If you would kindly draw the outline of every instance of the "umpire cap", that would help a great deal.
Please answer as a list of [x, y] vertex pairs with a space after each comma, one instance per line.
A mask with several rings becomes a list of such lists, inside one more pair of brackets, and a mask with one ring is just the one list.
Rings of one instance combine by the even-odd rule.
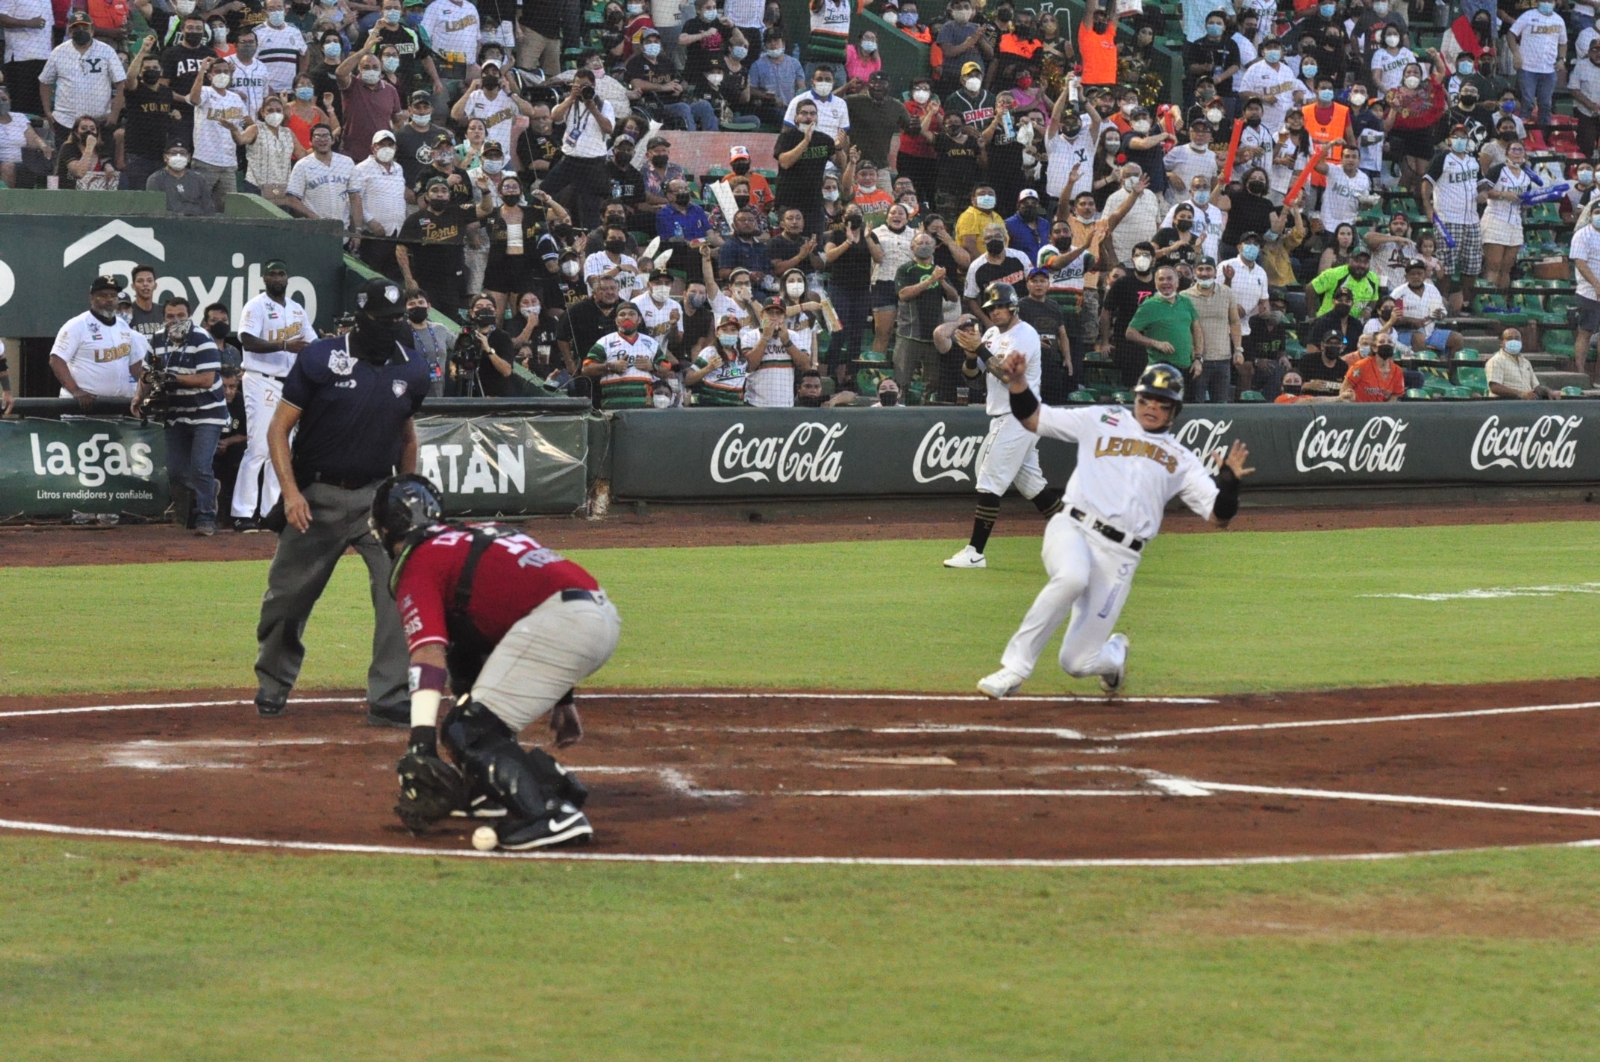
[[980, 308], [986, 313], [996, 308], [1006, 308], [1014, 310], [1019, 306], [1019, 300], [1015, 288], [1009, 283], [1002, 281], [995, 281], [985, 287]]
[[[442, 505], [436, 489], [430, 481], [416, 474], [400, 474], [383, 481], [375, 490], [369, 517], [369, 525], [376, 538], [392, 556], [402, 544], [407, 551], [417, 542], [419, 533], [443, 519]], [[392, 593], [400, 568], [398, 558], [391, 579]]]
[[1135, 396], [1146, 395], [1156, 398], [1164, 399], [1173, 403], [1173, 419], [1181, 410], [1184, 398], [1184, 382], [1183, 373], [1172, 365], [1164, 363], [1157, 363], [1147, 367], [1134, 388]]

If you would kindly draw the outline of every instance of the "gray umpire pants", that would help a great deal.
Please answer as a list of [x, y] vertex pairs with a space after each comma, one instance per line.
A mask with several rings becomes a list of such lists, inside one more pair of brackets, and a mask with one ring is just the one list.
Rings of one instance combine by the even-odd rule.
[[375, 620], [367, 689], [368, 704], [378, 708], [394, 708], [408, 703], [408, 652], [396, 605], [389, 592], [390, 558], [371, 533], [367, 522], [376, 484], [357, 490], [350, 490], [315, 482], [302, 491], [311, 508], [312, 522], [304, 533], [289, 525], [279, 536], [258, 623], [257, 698], [277, 704], [285, 703], [298, 677], [306, 654], [302, 636], [313, 609], [346, 548], [352, 546], [367, 564]]

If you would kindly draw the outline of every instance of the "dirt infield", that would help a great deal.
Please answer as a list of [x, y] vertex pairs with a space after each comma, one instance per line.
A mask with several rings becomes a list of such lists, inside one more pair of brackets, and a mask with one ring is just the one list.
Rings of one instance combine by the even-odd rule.
[[[589, 693], [579, 698], [589, 735], [561, 757], [591, 786], [596, 840], [579, 853], [615, 856], [1014, 860], [1218, 859], [1372, 854], [1576, 841], [1599, 837], [1600, 680], [1471, 687], [1439, 687], [1116, 703], [887, 694]], [[0, 699], [0, 823], [219, 836], [298, 845], [369, 845], [463, 851], [473, 823], [455, 820], [415, 840], [390, 812], [404, 733], [365, 727], [360, 699], [293, 701], [284, 719], [260, 721], [242, 691], [175, 691], [110, 698]]]
[[[972, 509], [968, 498], [874, 502], [768, 503], [633, 508], [621, 505], [604, 519], [542, 518], [525, 522], [531, 533], [555, 549], [709, 545], [761, 545], [786, 543], [945, 538], [959, 544], [971, 531]], [[223, 534], [200, 540], [166, 524], [109, 527], [46, 525], [0, 528], [0, 567], [270, 559], [277, 541], [273, 534]], [[1246, 508], [1233, 526], [1241, 531], [1288, 531], [1593, 520], [1600, 514], [1595, 505], [1567, 502], [1521, 502], [1425, 506], [1381, 504], [1341, 508]], [[997, 536], [1041, 535], [1043, 519], [1021, 500], [1009, 499], [996, 530]], [[1217, 533], [1217, 529], [1184, 510], [1168, 513], [1162, 533]]]

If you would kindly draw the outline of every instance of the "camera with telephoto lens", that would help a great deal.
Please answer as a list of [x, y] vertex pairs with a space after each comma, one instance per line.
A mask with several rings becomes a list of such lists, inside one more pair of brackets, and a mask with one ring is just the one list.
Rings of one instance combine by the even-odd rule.
[[153, 413], [158, 417], [167, 409], [174, 384], [174, 377], [167, 367], [167, 358], [165, 354], [152, 351], [140, 379], [143, 386], [143, 395], [138, 404], [138, 412], [141, 420], [148, 420]]
[[475, 372], [484, 355], [484, 351], [477, 335], [469, 325], [460, 331], [449, 353], [450, 362], [461, 372]]
[[596, 94], [595, 86], [589, 85], [585, 85], [580, 91], [580, 98], [586, 101], [594, 99]]

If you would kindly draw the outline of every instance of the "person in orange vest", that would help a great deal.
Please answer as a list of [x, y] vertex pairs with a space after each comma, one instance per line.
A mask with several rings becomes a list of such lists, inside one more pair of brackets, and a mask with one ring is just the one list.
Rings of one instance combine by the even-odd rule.
[[932, 31], [925, 26], [921, 25], [916, 0], [907, 0], [899, 6], [895, 19], [900, 31], [915, 40], [932, 48], [934, 44]]
[[1016, 22], [1012, 7], [1006, 6], [997, 10], [995, 17], [996, 27], [1000, 32], [997, 48], [999, 54], [996, 66], [994, 84], [999, 88], [1007, 88], [1014, 83], [1016, 75], [1022, 68], [1029, 67], [1043, 46], [1031, 28], [1021, 26]]
[[1100, 0], [1088, 0], [1085, 16], [1079, 27], [1078, 43], [1082, 69], [1082, 83], [1086, 86], [1110, 86], [1117, 84], [1117, 30], [1120, 14], [1114, 5], [1108, 15]]
[[[1319, 147], [1328, 147], [1326, 160], [1330, 168], [1340, 162], [1345, 147], [1356, 149], [1355, 131], [1349, 107], [1336, 101], [1333, 83], [1329, 77], [1319, 77], [1315, 83], [1317, 91], [1316, 101], [1301, 108], [1306, 130], [1311, 142], [1313, 155]], [[1313, 172], [1310, 183], [1319, 188], [1326, 186], [1325, 172]]]

